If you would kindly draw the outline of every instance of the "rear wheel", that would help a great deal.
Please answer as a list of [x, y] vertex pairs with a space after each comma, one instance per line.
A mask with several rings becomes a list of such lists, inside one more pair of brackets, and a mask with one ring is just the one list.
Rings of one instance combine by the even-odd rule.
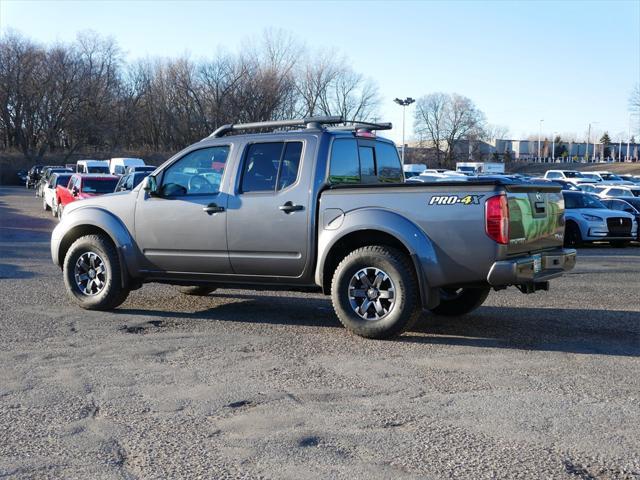
[[458, 316], [466, 314], [476, 309], [482, 305], [490, 293], [490, 287], [484, 288], [444, 288], [440, 289], [440, 296], [441, 300], [439, 305], [431, 310], [434, 314], [445, 316]]
[[175, 288], [181, 293], [186, 295], [193, 296], [205, 296], [211, 293], [216, 290], [216, 287], [204, 286], [176, 286]]
[[413, 266], [407, 256], [397, 249], [384, 246], [365, 246], [352, 252], [341, 261], [334, 274], [331, 289], [332, 302], [336, 313], [341, 323], [349, 330], [358, 335], [369, 338], [383, 339], [399, 335], [413, 326], [420, 315], [420, 307], [418, 297], [418, 288]]
[[565, 227], [564, 242], [564, 247], [576, 247], [582, 244], [582, 239], [580, 230], [577, 224], [571, 221], [567, 222]]
[[123, 303], [129, 294], [129, 290], [121, 286], [121, 265], [115, 248], [110, 239], [104, 235], [87, 235], [77, 239], [70, 247], [63, 262], [64, 281], [69, 296], [82, 308], [90, 310], [111, 310]]

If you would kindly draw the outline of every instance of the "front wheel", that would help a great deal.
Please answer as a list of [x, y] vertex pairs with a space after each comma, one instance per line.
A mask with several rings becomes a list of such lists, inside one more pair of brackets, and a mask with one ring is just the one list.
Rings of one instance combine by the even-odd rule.
[[417, 281], [412, 264], [407, 256], [397, 249], [384, 246], [365, 246], [352, 252], [341, 261], [334, 274], [331, 289], [332, 302], [336, 313], [341, 323], [349, 330], [358, 335], [369, 338], [382, 339], [399, 335], [412, 327], [420, 315]]
[[579, 226], [571, 221], [566, 223], [565, 229], [564, 240], [564, 247], [576, 247], [581, 245], [582, 241], [581, 232]]
[[440, 304], [436, 307], [430, 310], [437, 315], [448, 316], [458, 316], [466, 314], [476, 309], [482, 305], [490, 293], [490, 287], [484, 288], [444, 288], [440, 289]]
[[129, 290], [121, 286], [121, 265], [115, 248], [110, 239], [104, 235], [87, 235], [77, 239], [71, 246], [65, 257], [63, 265], [64, 281], [69, 296], [82, 308], [90, 310], [111, 310], [123, 303], [128, 296]]

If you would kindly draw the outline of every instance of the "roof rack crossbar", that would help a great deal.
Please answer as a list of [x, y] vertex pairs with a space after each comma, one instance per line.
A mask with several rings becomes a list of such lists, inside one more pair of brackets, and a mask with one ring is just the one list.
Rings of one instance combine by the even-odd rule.
[[212, 133], [208, 138], [216, 138], [221, 137], [228, 133], [241, 130], [246, 130], [270, 128], [274, 129], [288, 127], [305, 126], [308, 128], [318, 128], [322, 125], [330, 124], [334, 125], [344, 123], [344, 119], [340, 116], [318, 116], [292, 120], [285, 120], [258, 122], [239, 124], [229, 124], [221, 126]]
[[347, 131], [360, 130], [360, 129], [373, 131], [376, 130], [388, 130], [392, 129], [392, 123], [389, 122], [385, 123], [375, 123], [367, 122], [355, 121], [353, 122], [348, 122], [347, 121], [348, 125], [344, 125], [333, 127], [329, 130], [338, 131]]

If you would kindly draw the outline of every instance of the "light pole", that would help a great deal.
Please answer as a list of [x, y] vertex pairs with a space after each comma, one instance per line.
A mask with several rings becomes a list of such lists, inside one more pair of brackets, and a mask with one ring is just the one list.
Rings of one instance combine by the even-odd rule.
[[403, 110], [402, 134], [402, 146], [401, 161], [404, 166], [405, 146], [405, 116], [406, 106], [407, 106], [415, 102], [414, 98], [408, 97], [403, 100], [398, 98], [394, 98], [394, 102], [402, 106]]
[[541, 164], [542, 163], [541, 148], [541, 134], [542, 124], [544, 121], [544, 119], [540, 119], [539, 124], [538, 146], [538, 160]]
[[[589, 161], [589, 146], [590, 142], [591, 126], [600, 123], [598, 122], [590, 122], [588, 128], [587, 144], [586, 145], [585, 159], [588, 164]], [[593, 159], [595, 162], [595, 143], [594, 141], [594, 146]]]

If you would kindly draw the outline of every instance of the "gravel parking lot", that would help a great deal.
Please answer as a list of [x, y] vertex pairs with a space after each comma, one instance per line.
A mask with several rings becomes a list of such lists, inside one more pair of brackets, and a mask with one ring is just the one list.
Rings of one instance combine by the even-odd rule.
[[640, 249], [581, 248], [576, 270], [553, 283], [551, 291], [526, 296], [513, 289], [491, 294], [485, 306], [462, 319], [445, 319], [426, 314], [416, 329], [393, 341], [370, 341], [348, 334], [336, 320], [329, 299], [321, 295], [266, 291], [222, 290], [202, 299], [182, 296], [170, 286], [148, 285], [137, 291], [114, 313], [85, 312], [70, 304], [64, 292], [61, 273], [50, 261], [49, 237], [56, 220], [42, 210], [41, 201], [23, 188], [0, 187], [0, 478], [437, 478], [640, 478]]

